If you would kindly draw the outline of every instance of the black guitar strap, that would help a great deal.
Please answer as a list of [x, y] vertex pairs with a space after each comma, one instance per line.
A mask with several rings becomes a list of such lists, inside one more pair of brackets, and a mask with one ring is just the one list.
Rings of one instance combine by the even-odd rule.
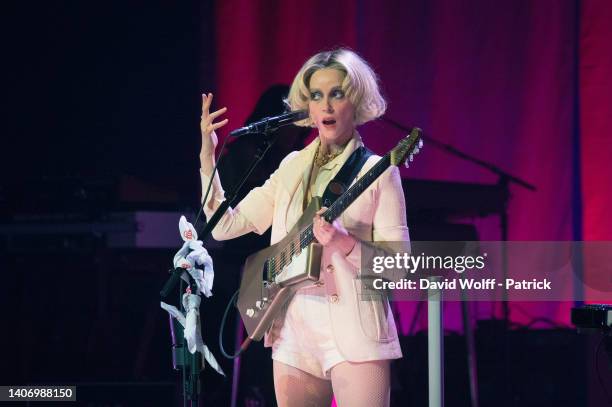
[[363, 146], [361, 146], [353, 152], [333, 179], [330, 181], [325, 190], [321, 201], [323, 206], [329, 208], [335, 201], [339, 197], [347, 190], [351, 183], [367, 160], [373, 153], [373, 152]]

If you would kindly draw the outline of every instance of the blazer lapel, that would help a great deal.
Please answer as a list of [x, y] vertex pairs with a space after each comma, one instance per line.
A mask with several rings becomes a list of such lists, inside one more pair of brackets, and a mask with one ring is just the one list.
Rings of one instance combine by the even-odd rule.
[[287, 232], [291, 229], [303, 213], [303, 204], [304, 194], [307, 189], [308, 177], [312, 169], [314, 154], [319, 145], [319, 139], [317, 138], [306, 147], [299, 152], [295, 159], [288, 164], [281, 178], [283, 186], [282, 187], [289, 195], [284, 215], [285, 227]]

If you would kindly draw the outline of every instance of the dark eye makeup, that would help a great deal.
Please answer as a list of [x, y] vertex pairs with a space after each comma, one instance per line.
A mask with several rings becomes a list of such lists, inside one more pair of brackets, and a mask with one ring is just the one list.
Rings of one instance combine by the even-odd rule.
[[345, 92], [341, 89], [337, 88], [337, 89], [332, 90], [331, 94], [333, 98], [339, 99], [343, 98], [345, 96]]
[[[345, 91], [340, 88], [335, 88], [330, 91], [330, 97], [336, 99], [341, 99], [345, 97]], [[323, 95], [321, 91], [316, 90], [310, 92], [310, 99], [314, 101], [317, 101], [322, 99]]]
[[310, 99], [316, 101], [316, 100], [320, 100], [322, 96], [322, 93], [318, 91], [311, 91], [310, 95]]

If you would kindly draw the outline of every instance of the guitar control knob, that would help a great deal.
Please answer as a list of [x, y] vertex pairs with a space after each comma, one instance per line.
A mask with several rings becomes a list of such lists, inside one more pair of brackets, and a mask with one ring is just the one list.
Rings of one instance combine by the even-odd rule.
[[253, 318], [255, 314], [255, 310], [252, 308], [250, 308], [246, 310], [246, 314], [249, 318]]
[[257, 306], [255, 307], [261, 310], [265, 305], [265, 301], [259, 300], [257, 300], [255, 305]]

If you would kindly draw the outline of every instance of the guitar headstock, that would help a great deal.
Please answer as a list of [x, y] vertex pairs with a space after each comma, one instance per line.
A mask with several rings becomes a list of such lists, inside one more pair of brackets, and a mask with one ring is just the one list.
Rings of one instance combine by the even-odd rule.
[[418, 154], [423, 145], [422, 136], [422, 131], [420, 128], [414, 127], [409, 135], [400, 141], [397, 146], [390, 151], [390, 164], [396, 166], [403, 162], [405, 162], [406, 167], [408, 167], [408, 162], [412, 162], [414, 155]]

